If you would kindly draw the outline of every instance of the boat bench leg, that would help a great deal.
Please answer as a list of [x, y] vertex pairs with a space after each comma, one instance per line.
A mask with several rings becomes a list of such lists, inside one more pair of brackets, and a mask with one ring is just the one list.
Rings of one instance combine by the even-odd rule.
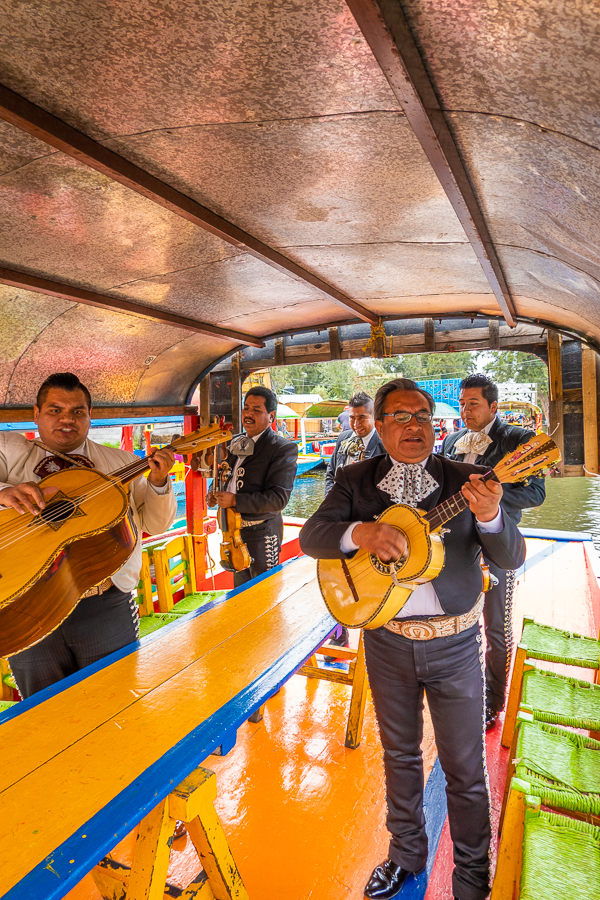
[[[131, 869], [106, 856], [92, 872], [95, 883], [105, 900], [163, 900], [164, 894], [176, 896], [183, 900], [249, 900], [214, 807], [217, 792], [216, 777], [213, 771], [199, 767], [147, 816], [139, 824]], [[176, 820], [183, 821], [204, 868], [184, 890], [177, 889], [167, 883], [167, 874]]]
[[365, 660], [363, 634], [362, 629], [353, 672], [351, 697], [345, 743], [346, 748], [355, 749], [359, 746], [361, 739], [368, 684]]

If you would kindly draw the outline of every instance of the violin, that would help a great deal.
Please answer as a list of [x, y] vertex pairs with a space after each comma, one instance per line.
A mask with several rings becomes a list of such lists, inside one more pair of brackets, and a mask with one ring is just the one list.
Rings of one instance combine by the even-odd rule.
[[[221, 518], [222, 538], [220, 553], [220, 562], [223, 569], [232, 572], [237, 572], [249, 568], [252, 562], [246, 545], [241, 538], [242, 517], [234, 507], [220, 509]], [[213, 491], [223, 491], [231, 473], [231, 468], [226, 461], [217, 466], [217, 454], [215, 449], [213, 467]]]

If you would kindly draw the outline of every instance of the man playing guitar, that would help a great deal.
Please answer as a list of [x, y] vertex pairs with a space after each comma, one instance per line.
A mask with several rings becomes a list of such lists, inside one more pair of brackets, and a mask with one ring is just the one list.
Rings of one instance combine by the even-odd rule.
[[[25, 698], [134, 641], [138, 636], [138, 615], [132, 592], [137, 585], [141, 566], [141, 532], [162, 533], [172, 524], [176, 513], [176, 501], [168, 476], [173, 460], [172, 450], [156, 450], [150, 461], [149, 478], [139, 476], [129, 487], [130, 506], [138, 535], [136, 547], [124, 566], [104, 583], [86, 593], [66, 620], [50, 634], [33, 646], [10, 657], [10, 665], [21, 695]], [[39, 442], [31, 442], [18, 433], [0, 433], [0, 506], [37, 513], [44, 508], [54, 489], [45, 488], [46, 497], [36, 483], [47, 475], [72, 465], [82, 465], [108, 474], [134, 459], [133, 454], [98, 444], [88, 439], [92, 406], [89, 391], [71, 372], [50, 375], [39, 389], [33, 414], [39, 431]], [[27, 560], [20, 560], [19, 565], [27, 565]]]

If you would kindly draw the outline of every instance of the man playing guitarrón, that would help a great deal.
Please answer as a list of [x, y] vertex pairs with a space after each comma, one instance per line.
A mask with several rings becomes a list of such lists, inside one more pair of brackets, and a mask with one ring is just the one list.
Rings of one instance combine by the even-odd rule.
[[418, 586], [396, 618], [379, 628], [364, 631], [366, 662], [384, 751], [388, 812], [387, 823], [391, 836], [388, 859], [376, 867], [364, 891], [372, 900], [390, 900], [398, 894], [408, 873], [418, 873], [426, 866], [428, 849], [423, 809], [422, 719], [424, 692], [428, 700], [440, 762], [446, 776], [449, 823], [454, 847], [453, 894], [460, 900], [484, 900], [489, 891], [490, 810], [485, 760], [483, 667], [478, 619], [482, 605], [481, 550], [501, 568], [518, 568], [525, 558], [525, 542], [513, 521], [500, 510], [502, 488], [497, 482], [481, 480], [485, 470], [434, 455], [433, 398], [408, 379], [398, 379], [380, 387], [375, 400], [375, 422], [387, 454], [339, 470], [334, 487], [300, 533], [301, 548], [309, 555], [321, 559], [348, 559], [361, 547], [388, 563], [407, 553], [407, 543], [401, 531], [375, 519], [396, 502], [429, 511], [461, 490], [470, 506], [449, 521], [444, 539], [445, 566], [434, 581]]
[[[27, 697], [136, 640], [138, 636], [138, 615], [132, 592], [138, 583], [142, 557], [141, 544], [142, 531], [161, 534], [172, 524], [176, 513], [176, 501], [168, 476], [173, 463], [173, 452], [163, 449], [153, 452], [148, 478], [140, 476], [129, 484], [130, 508], [137, 531], [137, 543], [127, 562], [106, 582], [86, 593], [66, 620], [50, 634], [34, 645], [10, 657], [10, 665], [21, 695]], [[89, 391], [72, 373], [58, 373], [48, 377], [39, 390], [34, 410], [41, 446], [16, 433], [0, 433], [0, 505], [36, 514], [44, 508], [55, 489], [40, 489], [37, 483], [44, 477], [73, 464], [63, 457], [71, 457], [75, 463], [109, 474], [137, 459], [133, 454], [98, 444], [88, 439], [92, 406]]]

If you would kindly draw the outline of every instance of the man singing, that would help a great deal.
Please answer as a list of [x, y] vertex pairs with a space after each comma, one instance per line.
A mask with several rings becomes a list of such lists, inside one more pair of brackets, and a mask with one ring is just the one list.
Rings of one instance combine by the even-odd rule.
[[375, 398], [375, 421], [387, 454], [341, 469], [332, 490], [301, 531], [301, 549], [315, 558], [349, 558], [361, 547], [387, 562], [398, 559], [408, 550], [403, 533], [387, 524], [374, 521], [386, 508], [398, 502], [429, 511], [461, 490], [470, 507], [451, 519], [444, 537], [445, 565], [436, 580], [418, 587], [395, 619], [378, 629], [364, 631], [366, 662], [384, 751], [388, 812], [387, 823], [391, 836], [388, 858], [374, 869], [364, 894], [371, 900], [390, 900], [398, 894], [408, 874], [421, 872], [426, 864], [428, 847], [423, 810], [422, 720], [423, 700], [426, 691], [441, 765], [446, 776], [449, 823], [454, 849], [453, 893], [458, 900], [484, 900], [489, 890], [490, 811], [485, 760], [484, 695], [479, 618], [482, 605], [481, 550], [501, 568], [517, 568], [525, 558], [525, 542], [512, 519], [501, 511], [502, 486], [492, 481], [482, 482], [482, 469], [432, 455], [435, 437], [432, 422], [434, 399], [409, 379], [398, 379], [381, 386]]
[[[507, 454], [534, 436], [534, 432], [503, 422], [497, 414], [498, 387], [484, 374], [472, 374], [462, 381], [459, 392], [459, 403], [461, 415], [466, 428], [447, 436], [439, 453], [454, 460], [492, 468]], [[493, 728], [504, 705], [512, 648], [512, 603], [514, 588], [514, 571], [505, 571], [486, 558], [491, 573], [498, 581], [486, 595], [483, 614], [486, 640], [486, 726], [488, 730]], [[501, 508], [517, 524], [521, 521], [522, 509], [540, 506], [545, 501], [545, 483], [542, 477], [532, 477], [525, 483], [505, 485]]]

